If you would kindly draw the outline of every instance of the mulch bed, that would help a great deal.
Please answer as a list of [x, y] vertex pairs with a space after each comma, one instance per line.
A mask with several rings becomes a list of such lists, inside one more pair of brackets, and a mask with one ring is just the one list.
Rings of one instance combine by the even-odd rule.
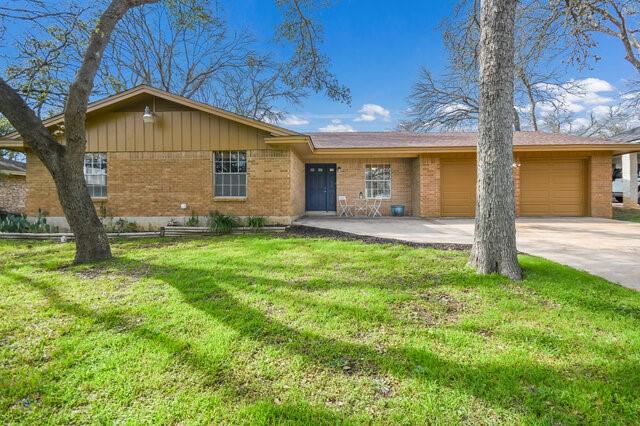
[[349, 241], [359, 241], [370, 244], [395, 244], [404, 245], [416, 248], [434, 248], [444, 250], [470, 250], [471, 244], [439, 243], [420, 243], [394, 239], [360, 235], [346, 232], [329, 229], [312, 227], [303, 225], [293, 225], [288, 227], [284, 233], [280, 234], [275, 234], [274, 237], [285, 237], [290, 236], [310, 238], [325, 238]]

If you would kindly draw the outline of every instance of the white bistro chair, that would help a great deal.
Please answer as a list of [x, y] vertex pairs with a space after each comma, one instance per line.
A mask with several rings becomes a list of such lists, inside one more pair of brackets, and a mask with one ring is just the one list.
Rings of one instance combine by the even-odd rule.
[[352, 207], [352, 206], [347, 203], [347, 197], [345, 196], [338, 196], [338, 200], [339, 214], [340, 218], [342, 216], [348, 217], [346, 216], [353, 216]]
[[382, 200], [378, 198], [372, 200], [372, 202], [368, 205], [369, 209], [369, 216], [374, 217], [378, 216], [382, 216], [380, 210]]

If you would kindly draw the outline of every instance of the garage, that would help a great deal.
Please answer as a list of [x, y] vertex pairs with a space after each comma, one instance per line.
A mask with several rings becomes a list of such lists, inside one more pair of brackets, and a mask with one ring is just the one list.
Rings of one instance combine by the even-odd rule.
[[587, 177], [588, 163], [586, 159], [576, 158], [558, 158], [550, 159], [528, 159], [522, 162], [520, 170], [520, 216], [584, 216], [588, 214], [588, 181]]
[[440, 176], [441, 192], [440, 196], [441, 204], [441, 215], [445, 217], [473, 217], [475, 213], [476, 195], [476, 164], [474, 159], [456, 160], [441, 160], [440, 167]]

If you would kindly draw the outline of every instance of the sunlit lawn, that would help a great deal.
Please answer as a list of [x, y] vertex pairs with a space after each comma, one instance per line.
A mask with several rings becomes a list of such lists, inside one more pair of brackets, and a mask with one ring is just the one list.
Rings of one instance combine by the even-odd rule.
[[116, 260], [92, 266], [72, 267], [73, 245], [0, 241], [0, 423], [49, 424], [91, 423], [176, 424], [375, 423], [379, 424], [524, 423], [632, 424], [640, 420], [640, 295], [597, 278], [537, 258], [521, 257], [527, 280], [515, 284], [499, 277], [477, 277], [464, 266], [469, 253], [316, 239], [241, 236], [182, 240], [146, 240], [113, 243]]

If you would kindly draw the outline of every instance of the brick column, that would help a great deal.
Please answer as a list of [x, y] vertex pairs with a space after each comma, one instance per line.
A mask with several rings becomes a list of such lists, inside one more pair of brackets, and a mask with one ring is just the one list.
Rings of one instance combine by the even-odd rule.
[[420, 156], [421, 166], [421, 176], [420, 217], [439, 217], [441, 208], [440, 191], [440, 158], [436, 157]]
[[623, 206], [629, 208], [638, 208], [638, 164], [637, 153], [630, 154], [626, 154], [622, 155], [622, 170], [623, 192]]
[[590, 200], [591, 210], [591, 216], [596, 217], [612, 218], [612, 205], [611, 172], [612, 156], [609, 154], [596, 154], [591, 157], [590, 168], [590, 182], [591, 196]]
[[521, 198], [520, 194], [521, 188], [520, 181], [521, 159], [517, 155], [514, 159], [513, 175], [514, 181], [514, 191], [515, 205], [516, 217], [520, 216], [520, 202]]

